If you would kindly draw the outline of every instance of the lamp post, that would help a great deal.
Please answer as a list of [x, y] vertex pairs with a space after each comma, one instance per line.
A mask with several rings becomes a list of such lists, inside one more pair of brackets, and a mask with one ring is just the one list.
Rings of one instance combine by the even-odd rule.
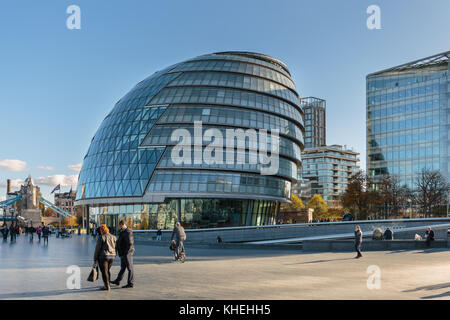
[[406, 200], [409, 202], [410, 208], [409, 212], [410, 218], [411, 220], [412, 216], [412, 200], [410, 199]]
[[448, 218], [449, 216], [449, 191], [447, 188], [446, 199], [446, 214]]

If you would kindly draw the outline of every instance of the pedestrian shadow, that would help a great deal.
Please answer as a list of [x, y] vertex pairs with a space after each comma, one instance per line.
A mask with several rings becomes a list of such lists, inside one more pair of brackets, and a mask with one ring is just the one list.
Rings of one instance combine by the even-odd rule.
[[407, 290], [403, 290], [403, 292], [414, 292], [423, 290], [427, 290], [428, 291], [441, 289], [450, 287], [450, 282], [446, 283], [439, 284], [426, 286], [418, 287], [414, 289]]
[[339, 259], [332, 259], [320, 260], [310, 261], [297, 263], [287, 264], [283, 264], [286, 265], [295, 265], [308, 264], [321, 263], [330, 262], [339, 261], [354, 260], [354, 258], [341, 258]]
[[391, 254], [402, 253], [410, 251], [412, 251], [412, 249], [398, 249], [400, 250], [395, 250], [385, 253], [387, 254]]
[[99, 291], [99, 287], [93, 287], [91, 288], [80, 289], [76, 289], [70, 290], [72, 289], [60, 290], [52, 290], [46, 291], [30, 292], [10, 293], [6, 293], [0, 294], [0, 300], [7, 299], [33, 298], [39, 297], [52, 296], [65, 295], [63, 294], [85, 293], [90, 292]]
[[450, 291], [440, 294], [429, 296], [422, 297], [422, 299], [434, 299], [439, 298], [446, 297], [450, 296]]
[[447, 248], [426, 248], [421, 251], [417, 251], [412, 253], [415, 254], [427, 254], [437, 252], [449, 251], [448, 250]]

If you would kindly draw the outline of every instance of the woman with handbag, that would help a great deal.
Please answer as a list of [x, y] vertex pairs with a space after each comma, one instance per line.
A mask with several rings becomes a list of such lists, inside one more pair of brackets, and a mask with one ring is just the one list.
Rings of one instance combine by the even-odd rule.
[[102, 290], [110, 290], [110, 269], [114, 261], [116, 254], [116, 237], [110, 234], [109, 230], [105, 224], [102, 224], [100, 228], [100, 235], [97, 242], [94, 254], [94, 263], [98, 265], [102, 274], [102, 278], [105, 286], [100, 289]]

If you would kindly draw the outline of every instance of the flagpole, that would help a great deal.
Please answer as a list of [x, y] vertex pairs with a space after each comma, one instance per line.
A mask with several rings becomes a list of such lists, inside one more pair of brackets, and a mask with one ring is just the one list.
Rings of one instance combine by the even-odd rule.
[[[71, 204], [71, 228], [73, 232], [73, 204]], [[69, 198], [71, 202], [72, 185], [71, 188], [69, 192]]]

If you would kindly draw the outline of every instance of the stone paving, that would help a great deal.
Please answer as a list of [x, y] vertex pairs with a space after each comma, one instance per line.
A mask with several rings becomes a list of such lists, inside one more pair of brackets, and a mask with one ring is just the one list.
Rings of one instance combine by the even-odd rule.
[[[113, 285], [111, 292], [98, 291], [102, 280], [93, 283], [85, 281], [91, 269], [95, 240], [85, 235], [64, 239], [50, 238], [48, 247], [38, 242], [36, 236], [32, 244], [21, 234], [16, 243], [0, 242], [0, 299], [195, 299], [230, 299], [235, 300], [258, 299], [450, 299], [450, 252], [446, 249], [375, 252], [367, 252], [362, 259], [353, 259], [354, 253], [303, 253], [292, 250], [260, 250], [208, 247], [187, 247], [188, 260], [183, 264], [174, 262], [168, 246], [137, 244], [135, 258], [136, 288], [124, 289]], [[66, 271], [69, 265], [78, 265], [81, 269], [81, 289], [67, 290], [66, 281], [69, 276]], [[381, 289], [367, 289], [367, 267], [377, 265], [381, 271]], [[119, 270], [119, 262], [117, 258], [111, 272], [114, 278]]]

